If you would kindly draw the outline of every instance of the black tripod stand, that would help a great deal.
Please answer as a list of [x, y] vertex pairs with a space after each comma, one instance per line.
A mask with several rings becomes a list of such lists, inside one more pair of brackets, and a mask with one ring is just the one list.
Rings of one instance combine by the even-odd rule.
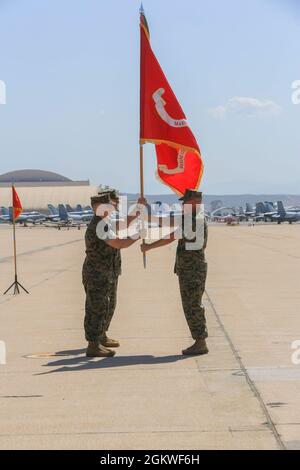
[[14, 261], [15, 277], [14, 281], [10, 286], [3, 294], [4, 295], [8, 293], [12, 288], [13, 290], [13, 295], [21, 294], [20, 293], [20, 288], [28, 294], [30, 293], [18, 282], [17, 271], [17, 266], [16, 247], [16, 243], [15, 224], [15, 220], [13, 216], [13, 233], [14, 253]]
[[11, 285], [3, 294], [4, 295], [8, 293], [11, 289], [14, 289], [13, 295], [15, 295], [20, 294], [20, 290], [19, 288], [23, 289], [28, 295], [30, 293], [18, 282], [17, 275], [15, 275], [15, 279], [14, 281]]

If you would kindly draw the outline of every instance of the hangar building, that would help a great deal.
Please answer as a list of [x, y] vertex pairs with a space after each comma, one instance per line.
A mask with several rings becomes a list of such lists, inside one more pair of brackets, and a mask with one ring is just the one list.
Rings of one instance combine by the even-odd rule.
[[80, 181], [73, 181], [63, 176], [53, 172], [40, 170], [25, 169], [7, 173], [0, 175], [0, 206], [8, 207], [11, 206], [11, 185], [14, 184], [17, 190], [23, 206], [24, 210], [33, 210], [48, 211], [48, 203], [52, 204], [56, 206], [61, 203], [64, 204], [70, 204], [72, 207], [78, 204], [85, 206], [90, 204], [90, 197], [96, 193], [100, 189], [96, 186], [91, 186], [88, 180]]

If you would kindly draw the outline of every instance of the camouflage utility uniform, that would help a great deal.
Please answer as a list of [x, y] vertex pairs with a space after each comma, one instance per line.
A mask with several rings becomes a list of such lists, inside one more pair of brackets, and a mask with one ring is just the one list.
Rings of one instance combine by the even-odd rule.
[[[121, 273], [121, 257], [120, 250], [110, 247], [106, 242], [98, 237], [96, 231], [98, 223], [102, 221], [102, 217], [94, 216], [89, 225], [86, 231], [85, 239], [86, 249], [86, 257], [83, 265], [82, 278], [86, 294], [85, 313], [84, 325], [86, 341], [100, 343], [101, 339], [108, 329], [115, 310], [117, 293], [118, 277]], [[111, 230], [110, 224], [106, 224], [106, 231]]]
[[[205, 314], [205, 310], [202, 304], [202, 298], [204, 293], [207, 274], [207, 263], [205, 257], [205, 249], [207, 244], [208, 230], [206, 220], [204, 223], [204, 243], [202, 248], [197, 250], [190, 250], [186, 249], [186, 243], [193, 243], [194, 240], [188, 240], [184, 237], [179, 240], [177, 250], [176, 257], [175, 272], [178, 276], [183, 309], [193, 340], [206, 339], [208, 336]], [[195, 232], [196, 219], [194, 215], [192, 221], [193, 231]], [[184, 224], [182, 224], [183, 232], [184, 234]]]

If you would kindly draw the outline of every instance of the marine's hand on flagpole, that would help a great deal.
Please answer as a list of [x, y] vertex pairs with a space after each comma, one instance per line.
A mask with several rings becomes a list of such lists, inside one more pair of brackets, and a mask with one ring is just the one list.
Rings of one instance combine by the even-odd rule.
[[141, 252], [144, 254], [148, 251], [150, 250], [150, 245], [145, 243], [144, 241], [140, 246]]

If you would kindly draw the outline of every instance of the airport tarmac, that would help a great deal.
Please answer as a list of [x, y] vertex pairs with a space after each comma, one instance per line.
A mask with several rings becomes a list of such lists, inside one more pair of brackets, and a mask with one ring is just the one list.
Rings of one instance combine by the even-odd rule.
[[[186, 358], [181, 355], [181, 349], [191, 343], [181, 306], [176, 276], [173, 272], [175, 245], [147, 254], [147, 270], [143, 269], [141, 256], [137, 244], [123, 253], [123, 274], [120, 280], [118, 308], [109, 334], [122, 342], [115, 358], [87, 359], [82, 325], [84, 312], [84, 295], [81, 283], [81, 267], [84, 256], [83, 230], [59, 230], [43, 227], [25, 228], [17, 226], [19, 279], [31, 294], [0, 297], [0, 340], [5, 341], [7, 352], [6, 365], [0, 365], [0, 449], [285, 449], [300, 449], [300, 365], [292, 362], [292, 343], [300, 338], [300, 225], [278, 225], [234, 226], [216, 225], [210, 227], [207, 253], [209, 272], [205, 301], [209, 330], [209, 356]], [[13, 280], [11, 226], [0, 226], [0, 292], [4, 291]]]

